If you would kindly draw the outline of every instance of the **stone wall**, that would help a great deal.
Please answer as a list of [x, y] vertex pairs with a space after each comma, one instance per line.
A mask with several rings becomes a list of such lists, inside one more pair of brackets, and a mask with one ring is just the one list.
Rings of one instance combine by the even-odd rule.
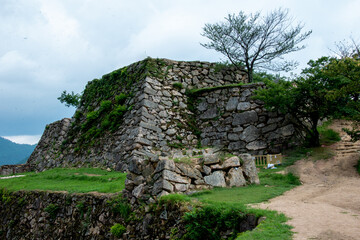
[[[110, 229], [114, 224], [119, 223], [126, 227], [126, 231], [120, 239], [128, 240], [143, 239], [170, 239], [170, 235], [180, 238], [186, 231], [182, 217], [185, 212], [191, 211], [192, 207], [185, 204], [167, 202], [150, 204], [144, 207], [130, 207], [132, 208], [128, 215], [121, 214], [118, 207], [119, 201], [124, 201], [111, 195], [91, 194], [71, 194], [60, 192], [36, 192], [38, 191], [26, 192], [22, 191], [11, 193], [0, 191], [0, 239], [7, 239], [119, 239], [110, 234]], [[253, 229], [257, 223], [257, 218], [252, 215], [244, 215], [243, 221], [238, 224], [242, 227], [243, 231]], [[172, 229], [176, 230], [176, 234], [172, 233]]]
[[[181, 154], [177, 154], [170, 157], [161, 157], [153, 175], [152, 181], [155, 182], [151, 190], [153, 196], [160, 196], [175, 192], [189, 192], [217, 187], [239, 187], [251, 184], [259, 184], [259, 179], [257, 173], [256, 167], [252, 158], [249, 154], [242, 154], [238, 156], [229, 155], [219, 152], [214, 152], [214, 149], [204, 149], [202, 150], [194, 150], [188, 151], [185, 155]], [[134, 197], [140, 197], [142, 186], [137, 186], [133, 191]], [[192, 155], [195, 153], [200, 155]]]
[[[80, 134], [76, 133], [74, 138], [70, 138], [69, 134], [76, 124], [76, 114], [70, 119], [65, 119], [48, 125], [38, 145], [27, 162], [35, 164], [38, 170], [56, 167], [91, 166], [108, 167], [118, 170], [126, 171], [131, 160], [140, 161], [145, 157], [153, 157], [151, 151], [154, 147], [169, 150], [169, 143], [177, 142], [179, 137], [183, 136], [182, 142], [184, 146], [197, 144], [197, 139], [187, 126], [186, 120], [183, 116], [184, 114], [193, 115], [187, 108], [187, 97], [185, 93], [185, 88], [204, 87], [233, 83], [240, 80], [246, 82], [245, 74], [232, 68], [226, 68], [215, 72], [215, 64], [206, 62], [181, 62], [164, 59], [147, 59], [126, 67], [127, 73], [137, 77], [128, 89], [118, 87], [114, 81], [114, 94], [107, 99], [114, 101], [115, 95], [124, 92], [132, 92], [133, 96], [125, 103], [133, 108], [125, 113], [122, 125], [114, 132], [107, 132], [96, 139], [94, 144], [86, 149], [76, 149]], [[95, 109], [100, 109], [100, 102], [95, 99], [90, 103], [82, 103], [77, 110], [83, 116], [78, 120], [80, 125], [86, 121], [86, 116], [89, 112], [88, 108]], [[111, 73], [103, 76], [102, 81], [108, 83], [113, 81]], [[85, 90], [83, 98], [88, 98], [87, 89], [91, 89], [95, 85], [90, 82]], [[174, 87], [174, 83], [181, 83], [181, 89]]]
[[[89, 82], [82, 97], [81, 104], [72, 118], [59, 121], [49, 125], [28, 162], [35, 165], [37, 170], [41, 170], [54, 167], [74, 167], [78, 166], [109, 167], [116, 170], [129, 172], [126, 189], [137, 196], [148, 196], [159, 192], [154, 190], [154, 183], [160, 179], [154, 178], [160, 160], [175, 148], [191, 149], [201, 144], [205, 146], [220, 146], [225, 150], [237, 154], [249, 152], [255, 154], [278, 151], [289, 142], [294, 132], [292, 127], [284, 116], [265, 111], [261, 102], [255, 101], [251, 98], [255, 89], [263, 86], [259, 84], [251, 84], [240, 86], [231, 84], [242, 82], [247, 83], [246, 74], [233, 68], [225, 68], [217, 69], [217, 64], [205, 62], [183, 62], [164, 59], [147, 59], [103, 76], [101, 80]], [[101, 100], [107, 100], [113, 103], [117, 101], [115, 96], [123, 93], [130, 94], [123, 105], [130, 106], [122, 117], [122, 123], [116, 130], [105, 130], [84, 142], [81, 135], [91, 113], [101, 110]], [[201, 179], [187, 179], [186, 187], [174, 184], [173, 186], [176, 191], [193, 189], [196, 184], [200, 186]], [[96, 122], [87, 127], [96, 132], [102, 128], [102, 124]], [[206, 88], [189, 98], [188, 90]], [[230, 173], [225, 171], [224, 178]], [[105, 91], [102, 86], [108, 87]], [[83, 145], [79, 145], [83, 140]]]
[[19, 164], [15, 165], [4, 165], [0, 166], [0, 175], [11, 175], [20, 173], [29, 172], [33, 170], [34, 168], [34, 166], [32, 166], [29, 164]]
[[204, 92], [197, 96], [197, 104], [198, 126], [201, 132], [201, 144], [204, 146], [220, 146], [233, 153], [247, 153], [256, 154], [279, 153], [282, 149], [287, 148], [293, 144], [295, 131], [293, 126], [285, 116], [276, 112], [272, 112], [266, 111], [261, 101], [253, 100], [254, 92], [257, 88], [265, 86], [261, 83], [256, 83]]

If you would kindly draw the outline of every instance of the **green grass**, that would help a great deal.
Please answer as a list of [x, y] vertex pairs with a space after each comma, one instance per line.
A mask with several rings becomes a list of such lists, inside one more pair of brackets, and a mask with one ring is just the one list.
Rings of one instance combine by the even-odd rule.
[[0, 179], [0, 188], [6, 188], [11, 191], [26, 190], [46, 190], [57, 191], [80, 192], [82, 193], [94, 191], [104, 193], [110, 193], [119, 192], [124, 189], [126, 174], [118, 172], [109, 172], [96, 168], [78, 168], [74, 169], [56, 168], [55, 169], [47, 170], [43, 172], [37, 173], [34, 172], [24, 173], [25, 177], [21, 177], [8, 179]]
[[359, 158], [356, 168], [357, 166], [357, 171], [360, 175], [360, 160]]
[[[162, 197], [160, 201], [181, 202], [187, 202], [195, 206], [203, 206], [210, 207], [217, 211], [220, 207], [225, 212], [230, 209], [235, 209], [246, 214], [253, 214], [258, 217], [265, 216], [266, 220], [262, 222], [254, 230], [245, 232], [239, 234], [236, 239], [240, 240], [259, 239], [291, 239], [292, 234], [290, 225], [286, 225], [287, 217], [274, 211], [256, 209], [248, 207], [247, 204], [251, 204], [263, 202], [280, 195], [289, 190], [299, 185], [300, 183], [299, 179], [292, 174], [282, 175], [275, 172], [283, 170], [283, 166], [278, 169], [264, 169], [259, 173], [260, 185], [252, 185], [244, 187], [234, 188], [216, 188], [199, 192], [191, 195], [172, 194]], [[188, 223], [188, 226], [194, 227], [194, 224]]]
[[260, 185], [250, 185], [245, 187], [233, 188], [215, 188], [212, 190], [207, 190], [189, 196], [203, 202], [216, 202], [227, 203], [246, 204], [259, 203], [280, 195], [296, 186], [301, 185], [297, 177], [290, 173], [286, 175], [274, 173], [280, 170], [264, 169], [259, 173]]
[[322, 125], [317, 127], [317, 129], [320, 135], [320, 143], [324, 145], [330, 145], [341, 140], [339, 133], [329, 128], [332, 122], [331, 120], [324, 122]]

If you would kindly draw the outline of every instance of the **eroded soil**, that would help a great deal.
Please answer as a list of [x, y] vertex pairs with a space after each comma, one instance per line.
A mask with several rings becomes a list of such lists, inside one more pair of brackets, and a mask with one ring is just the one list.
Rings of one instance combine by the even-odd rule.
[[331, 127], [336, 131], [340, 132], [341, 141], [328, 147], [334, 150], [335, 155], [329, 159], [323, 160], [313, 161], [309, 159], [299, 161], [288, 170], [293, 171], [298, 174], [303, 185], [293, 189], [280, 196], [258, 206], [262, 208], [275, 210], [283, 213], [290, 218], [288, 224], [294, 227], [294, 239], [341, 240], [345, 240], [360, 239], [360, 178], [355, 167], [360, 156], [360, 141], [353, 143], [350, 139], [341, 129], [345, 127], [351, 127], [350, 123], [345, 121], [334, 121]]

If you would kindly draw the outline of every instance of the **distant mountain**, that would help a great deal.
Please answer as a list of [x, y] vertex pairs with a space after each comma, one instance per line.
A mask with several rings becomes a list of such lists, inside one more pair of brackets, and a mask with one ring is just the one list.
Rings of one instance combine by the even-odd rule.
[[33, 151], [35, 149], [36, 145], [23, 144], [18, 144], [10, 141], [1, 137], [0, 138], [0, 166], [2, 165], [15, 164], [25, 163]]

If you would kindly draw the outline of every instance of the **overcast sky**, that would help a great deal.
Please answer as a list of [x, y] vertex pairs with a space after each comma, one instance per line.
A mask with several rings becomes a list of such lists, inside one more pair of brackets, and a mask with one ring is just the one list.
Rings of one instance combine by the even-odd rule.
[[222, 20], [227, 14], [242, 11], [249, 13], [260, 11], [264, 13], [279, 7], [288, 8], [296, 23], [300, 21], [305, 24], [305, 30], [313, 30], [312, 35], [305, 42], [307, 48], [288, 57], [300, 62], [300, 69], [305, 67], [308, 60], [331, 54], [328, 48], [334, 48], [334, 43], [353, 36], [356, 40], [360, 40], [359, 26], [360, 20], [360, 0], [236, 0], [181, 0], [176, 1], [162, 0], [101, 0], [0, 0], [0, 136], [5, 136], [17, 142], [36, 143], [47, 124], [73, 115], [75, 109], [66, 107], [57, 100], [63, 90], [81, 92], [88, 81], [100, 77], [104, 74], [150, 56], [178, 60], [190, 60], [219, 61], [221, 56], [214, 51], [203, 48], [199, 43], [207, 41], [200, 34], [205, 23], [214, 23]]

